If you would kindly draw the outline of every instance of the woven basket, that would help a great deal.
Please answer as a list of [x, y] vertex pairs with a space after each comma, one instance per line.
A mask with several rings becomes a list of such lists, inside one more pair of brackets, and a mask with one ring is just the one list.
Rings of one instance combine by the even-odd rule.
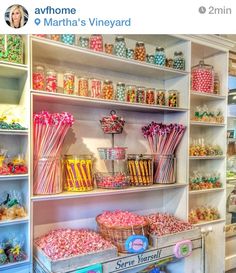
[[106, 116], [101, 119], [103, 120], [100, 120], [101, 125], [102, 129], [105, 134], [120, 134], [122, 133], [125, 122], [122, 117], [117, 116], [115, 111], [113, 109], [110, 113], [110, 116]]
[[116, 226], [108, 227], [110, 226], [105, 226], [103, 223], [99, 222], [99, 217], [101, 214], [96, 217], [96, 221], [98, 225], [99, 231], [103, 238], [111, 242], [118, 248], [118, 252], [124, 253], [128, 253], [126, 249], [125, 248], [125, 243], [128, 237], [135, 234], [136, 235], [143, 235], [147, 237], [148, 237], [148, 234], [149, 224], [147, 220], [145, 220], [146, 222], [143, 226], [139, 225], [131, 227], [127, 226], [127, 227]]

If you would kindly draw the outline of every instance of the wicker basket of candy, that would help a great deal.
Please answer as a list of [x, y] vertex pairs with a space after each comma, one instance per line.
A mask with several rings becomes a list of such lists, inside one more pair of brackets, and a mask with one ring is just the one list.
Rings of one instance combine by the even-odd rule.
[[106, 116], [101, 119], [100, 121], [102, 129], [105, 134], [118, 134], [122, 133], [125, 122], [123, 118], [116, 115], [116, 113], [113, 109], [110, 113], [110, 116]]

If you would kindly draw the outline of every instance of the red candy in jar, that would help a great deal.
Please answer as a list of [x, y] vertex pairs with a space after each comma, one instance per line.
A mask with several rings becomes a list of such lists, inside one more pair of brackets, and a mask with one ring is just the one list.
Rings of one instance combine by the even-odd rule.
[[101, 80], [97, 79], [91, 79], [90, 81], [90, 85], [91, 97], [96, 98], [100, 98], [101, 96]]
[[56, 71], [52, 69], [48, 69], [46, 73], [46, 90], [47, 92], [51, 92], [56, 93], [57, 91], [57, 75]]
[[151, 88], [147, 88], [149, 89], [146, 89], [146, 103], [149, 104], [154, 104], [155, 102], [155, 89]]
[[102, 35], [94, 34], [93, 36], [92, 34], [89, 40], [89, 48], [96, 51], [103, 51], [103, 39]]
[[44, 67], [39, 65], [35, 65], [37, 66], [34, 66], [33, 73], [33, 88], [34, 90], [38, 90], [42, 91], [45, 90], [45, 76]]

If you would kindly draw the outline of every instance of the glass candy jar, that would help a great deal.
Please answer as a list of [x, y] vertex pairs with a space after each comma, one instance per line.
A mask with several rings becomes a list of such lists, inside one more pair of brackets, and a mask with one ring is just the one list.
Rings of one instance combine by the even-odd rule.
[[61, 37], [61, 42], [62, 42], [69, 45], [74, 45], [75, 43], [75, 34], [62, 34]]
[[147, 53], [146, 58], [147, 63], [154, 64], [155, 64], [155, 56], [153, 55], [148, 55]]
[[56, 93], [57, 91], [57, 74], [55, 70], [53, 69], [48, 69], [46, 72], [46, 90], [47, 92], [51, 92]]
[[110, 43], [106, 43], [105, 46], [105, 53], [109, 54], [113, 54], [114, 45]]
[[165, 66], [166, 60], [166, 56], [165, 51], [163, 47], [157, 47], [155, 53], [155, 64], [162, 66]]
[[105, 80], [103, 83], [102, 93], [102, 97], [103, 99], [112, 100], [114, 95], [114, 93], [113, 82], [109, 80]]
[[91, 78], [93, 79], [90, 79], [89, 84], [90, 82], [90, 93], [91, 97], [96, 98], [100, 98], [101, 96], [102, 84], [101, 80], [95, 78]]
[[33, 88], [34, 90], [38, 90], [42, 91], [45, 90], [45, 71], [44, 66], [39, 65], [35, 65], [37, 66], [34, 66], [33, 71], [33, 78], [32, 80], [33, 84]]
[[220, 81], [218, 73], [215, 73], [214, 78], [214, 94], [218, 94], [219, 96], [220, 92]]
[[134, 59], [134, 50], [130, 48], [127, 48], [126, 51], [126, 58], [129, 59]]
[[89, 48], [89, 38], [84, 36], [79, 36], [81, 37], [78, 37], [77, 41], [77, 45], [80, 47], [85, 48]]
[[145, 61], [146, 59], [146, 50], [144, 42], [137, 42], [135, 48], [135, 60], [141, 61]]
[[74, 94], [74, 89], [75, 79], [75, 75], [74, 73], [69, 71], [70, 72], [66, 72], [63, 77], [63, 89], [65, 94]]
[[102, 35], [98, 34], [93, 34], [95, 35], [91, 35], [89, 41], [89, 48], [95, 51], [101, 51], [99, 52], [103, 51], [103, 39]]
[[136, 87], [133, 85], [128, 85], [126, 89], [126, 101], [128, 102], [135, 103], [136, 101]]
[[115, 39], [115, 55], [120, 57], [124, 57], [125, 59], [126, 55], [126, 45], [125, 40], [123, 36], [117, 36]]
[[179, 92], [176, 90], [169, 90], [168, 93], [168, 106], [171, 107], [178, 107], [179, 105]]
[[119, 101], [125, 101], [126, 96], [125, 95], [126, 91], [125, 93], [125, 83], [122, 82], [118, 82], [116, 86], [116, 100]]
[[183, 52], [181, 51], [177, 52], [174, 52], [173, 69], [174, 67], [174, 69], [185, 70], [185, 60], [183, 56]]
[[156, 104], [161, 106], [165, 106], [165, 95], [166, 91], [163, 89], [158, 89], [160, 90], [156, 90]]
[[88, 97], [89, 95], [89, 82], [87, 78], [81, 77], [78, 80], [78, 95], [80, 96], [84, 96]]
[[146, 91], [146, 103], [149, 104], [154, 104], [155, 102], [155, 89], [153, 88], [147, 88]]
[[140, 87], [142, 86], [138, 87], [137, 88], [137, 93], [136, 91], [137, 95], [137, 100], [136, 98], [137, 103], [145, 103], [146, 95], [145, 87]]

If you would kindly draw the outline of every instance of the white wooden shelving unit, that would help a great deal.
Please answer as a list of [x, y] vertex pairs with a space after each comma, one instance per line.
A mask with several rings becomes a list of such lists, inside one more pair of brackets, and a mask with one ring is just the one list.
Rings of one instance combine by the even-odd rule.
[[[0, 267], [0, 273], [30, 272], [31, 268], [30, 261], [31, 257], [30, 244], [30, 205], [29, 174], [24, 174], [22, 175], [0, 175], [0, 195], [11, 190], [15, 190], [22, 193], [22, 202], [26, 209], [28, 216], [24, 218], [20, 218], [7, 221], [0, 221], [0, 235], [1, 239], [7, 239], [11, 233], [17, 235], [24, 234], [24, 245], [23, 249], [28, 256], [27, 260], [20, 262], [7, 264]], [[17, 64], [0, 61], [0, 106], [6, 106], [13, 107], [16, 105], [21, 105], [29, 109], [29, 96], [25, 95], [29, 93], [28, 74], [28, 36], [22, 36], [24, 41], [24, 54], [25, 64]], [[0, 129], [0, 143], [1, 147], [7, 149], [9, 154], [14, 156], [21, 153], [25, 154], [27, 165], [29, 160], [28, 153], [29, 152], [28, 145], [28, 130], [8, 130]], [[28, 122], [29, 116], [25, 115], [24, 120]]]
[[[111, 145], [109, 136], [103, 134], [99, 122], [102, 116], [108, 115], [112, 109], [125, 118], [126, 123], [123, 134], [116, 138], [114, 145], [128, 147], [127, 153], [150, 153], [147, 141], [143, 137], [141, 131], [142, 126], [154, 120], [158, 122], [171, 123], [183, 123], [187, 129], [177, 152], [177, 183], [172, 185], [156, 185], [146, 188], [130, 188], [126, 190], [115, 191], [109, 190], [96, 190], [84, 193], [66, 193], [50, 196], [34, 196], [31, 191], [32, 217], [32, 239], [44, 234], [53, 228], [66, 227], [83, 227], [96, 228], [95, 217], [104, 210], [125, 209], [145, 214], [157, 211], [170, 213], [183, 219], [187, 219], [189, 210], [198, 205], [206, 204], [216, 206], [221, 214], [221, 219], [210, 222], [200, 223], [199, 227], [212, 228], [213, 232], [207, 237], [207, 273], [221, 273], [224, 267], [224, 235], [222, 231], [225, 221], [225, 156], [218, 157], [196, 158], [189, 157], [189, 151], [190, 137], [194, 134], [202, 136], [221, 145], [225, 155], [226, 151], [225, 143], [226, 125], [191, 123], [189, 109], [203, 102], [213, 107], [220, 107], [226, 115], [227, 68], [228, 53], [221, 43], [200, 40], [196, 37], [160, 35], [127, 35], [126, 42], [128, 47], [134, 47], [136, 40], [144, 40], [148, 52], [154, 52], [156, 45], [165, 47], [167, 55], [173, 56], [174, 51], [182, 50], [186, 59], [186, 71], [178, 71], [153, 65], [88, 50], [37, 37], [30, 37], [31, 67], [35, 64], [42, 64], [49, 67], [54, 67], [58, 72], [58, 78], [59, 92], [55, 94], [31, 90], [31, 121], [33, 112], [44, 110], [55, 112], [67, 111], [73, 114], [76, 121], [67, 136], [64, 146], [63, 153], [68, 154], [95, 154], [95, 170], [106, 171], [106, 164], [98, 158], [97, 147], [103, 147]], [[180, 91], [180, 99], [179, 108], [173, 108], [124, 103], [62, 94], [62, 77], [65, 70], [74, 71], [77, 75], [111, 80], [115, 83], [120, 81], [133, 85], [168, 89], [176, 89]], [[220, 77], [222, 85], [221, 96], [203, 94], [190, 91], [190, 74], [191, 66], [197, 64], [203, 57], [207, 63], [213, 64]], [[189, 193], [188, 184], [190, 172], [197, 168], [220, 170], [223, 189]], [[201, 249], [196, 249], [190, 257], [169, 266], [170, 273], [190, 272], [202, 272], [202, 256]], [[104, 42], [114, 41], [114, 35], [104, 35]], [[31, 133], [31, 156], [33, 146]], [[33, 178], [31, 173], [31, 190]], [[127, 259], [121, 255], [120, 259]]]

